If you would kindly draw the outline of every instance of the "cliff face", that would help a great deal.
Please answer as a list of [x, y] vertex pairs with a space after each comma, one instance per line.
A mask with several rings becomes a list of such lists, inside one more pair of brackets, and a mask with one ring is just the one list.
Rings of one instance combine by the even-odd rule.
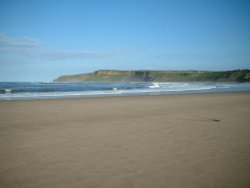
[[129, 71], [107, 70], [100, 70], [92, 73], [73, 75], [69, 75], [61, 76], [54, 80], [54, 82], [72, 82], [95, 81], [103, 81], [124, 82], [128, 81], [141, 82], [179, 82], [183, 81], [184, 82], [201, 81], [224, 82], [250, 82], [250, 70], [245, 70], [223, 71], [219, 72], [209, 71]]

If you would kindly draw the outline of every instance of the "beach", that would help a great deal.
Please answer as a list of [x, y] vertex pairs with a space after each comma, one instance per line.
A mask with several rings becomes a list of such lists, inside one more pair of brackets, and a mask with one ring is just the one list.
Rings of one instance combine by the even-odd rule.
[[102, 97], [71, 99], [8, 101], [0, 101], [0, 187], [23, 188], [44, 187], [48, 188], [77, 187], [91, 188], [95, 187], [112, 188], [164, 188], [168, 187], [203, 188], [239, 187], [244, 188], [250, 187], [250, 92], [239, 93], [187, 94], [152, 96]]

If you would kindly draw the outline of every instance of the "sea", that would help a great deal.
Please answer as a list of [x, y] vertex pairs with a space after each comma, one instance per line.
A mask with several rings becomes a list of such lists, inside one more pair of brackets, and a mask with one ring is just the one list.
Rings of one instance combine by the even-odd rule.
[[45, 99], [72, 98], [89, 97], [116, 96], [127, 96], [150, 95], [177, 94], [194, 93], [208, 93], [231, 92], [245, 92], [250, 91], [250, 83], [224, 83], [202, 82], [153, 82], [155, 83], [147, 82], [91, 82], [69, 83], [56, 83], [52, 82], [47, 83], [41, 82], [0, 82], [0, 100], [22, 100]]

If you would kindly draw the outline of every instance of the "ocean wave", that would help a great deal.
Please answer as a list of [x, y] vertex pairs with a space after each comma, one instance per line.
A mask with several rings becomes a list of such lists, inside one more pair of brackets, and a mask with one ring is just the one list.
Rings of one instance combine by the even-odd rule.
[[176, 82], [174, 83], [170, 82], [136, 83], [132, 82], [116, 83], [98, 83], [92, 82], [90, 83], [61, 83], [57, 84], [53, 83], [42, 84], [36, 83], [0, 83], [0, 100], [35, 99], [60, 98], [68, 98], [96, 96], [103, 96], [126, 95], [156, 95], [160, 94], [183, 93], [189, 93], [212, 92], [242, 91], [250, 91], [250, 84], [248, 83], [241, 84], [235, 83], [202, 83]]
[[154, 84], [147, 87], [151, 88], [159, 88], [160, 87], [158, 83], [152, 83]]

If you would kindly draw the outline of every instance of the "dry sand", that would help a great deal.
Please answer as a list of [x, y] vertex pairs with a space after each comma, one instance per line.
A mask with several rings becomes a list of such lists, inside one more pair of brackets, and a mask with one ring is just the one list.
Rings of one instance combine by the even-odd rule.
[[128, 97], [115, 97], [29, 101], [0, 101], [0, 187], [35, 188], [44, 187], [48, 188], [81, 187], [130, 188], [128, 187], [148, 188], [169, 187], [184, 188], [227, 187], [238, 188], [250, 187], [250, 93], [237, 93], [233, 94], [198, 94]]

